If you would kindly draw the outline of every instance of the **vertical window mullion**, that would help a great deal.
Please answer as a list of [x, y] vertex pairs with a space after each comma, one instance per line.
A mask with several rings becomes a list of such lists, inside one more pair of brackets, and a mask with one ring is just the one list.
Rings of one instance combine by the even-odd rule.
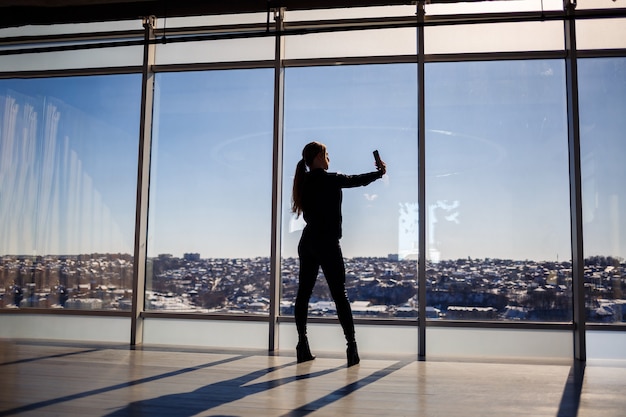
[[425, 93], [424, 89], [425, 83], [424, 71], [425, 65], [424, 42], [424, 24], [425, 8], [424, 1], [419, 1], [417, 5], [417, 45], [418, 49], [417, 54], [418, 58], [417, 62], [418, 114], [418, 227], [418, 244], [419, 248], [418, 261], [418, 358], [423, 361], [426, 356], [426, 202], [425, 185], [426, 181], [425, 160], [425, 138], [426, 134], [425, 125]]
[[282, 34], [284, 15], [284, 7], [275, 11], [276, 33], [274, 87], [274, 110], [273, 133], [273, 158], [272, 181], [271, 255], [270, 266], [270, 301], [268, 350], [273, 353], [278, 347], [278, 318], [280, 311], [281, 287], [281, 218], [282, 196], [283, 130], [284, 88], [284, 69], [283, 65], [284, 49], [284, 38]]
[[143, 343], [143, 321], [141, 317], [145, 306], [145, 286], [147, 251], [147, 234], [150, 163], [151, 137], [152, 131], [152, 113], [154, 98], [154, 75], [153, 68], [155, 56], [154, 29], [156, 20], [154, 16], [144, 18], [145, 37], [143, 62], [141, 107], [138, 163], [136, 212], [134, 251], [132, 309], [131, 336], [130, 345], [134, 346]]
[[573, 297], [572, 301], [574, 329], [573, 342], [574, 359], [582, 361], [586, 360], [585, 323], [584, 265], [582, 214], [581, 157], [580, 142], [577, 58], [574, 11], [575, 5], [568, 1], [566, 5], [569, 18], [564, 20], [565, 46], [567, 55], [566, 60], [567, 115], [568, 127], [569, 161], [570, 201], [571, 238], [572, 258], [572, 287]]

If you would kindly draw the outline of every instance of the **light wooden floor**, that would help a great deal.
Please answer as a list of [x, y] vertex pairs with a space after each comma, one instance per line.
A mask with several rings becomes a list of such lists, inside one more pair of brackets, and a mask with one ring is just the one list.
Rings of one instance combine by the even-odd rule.
[[97, 346], [0, 341], [0, 416], [171, 416], [312, 416], [498, 416], [582, 416], [605, 417], [626, 415], [626, 363], [588, 363], [583, 368], [566, 364], [494, 363], [427, 361], [419, 362], [412, 358], [387, 358], [363, 357], [360, 366], [345, 368], [345, 359], [330, 355], [319, 357], [313, 362], [297, 365], [291, 352], [271, 357], [262, 352], [220, 352], [151, 348], [130, 351], [126, 346]]

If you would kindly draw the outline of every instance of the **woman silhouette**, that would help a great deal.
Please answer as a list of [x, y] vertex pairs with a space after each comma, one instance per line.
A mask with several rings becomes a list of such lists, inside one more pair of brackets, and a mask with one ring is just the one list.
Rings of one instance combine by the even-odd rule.
[[310, 142], [302, 150], [302, 158], [297, 165], [294, 179], [292, 197], [292, 211], [298, 215], [302, 214], [306, 223], [298, 247], [300, 268], [299, 273], [299, 285], [295, 305], [295, 319], [298, 335], [298, 343], [296, 349], [298, 363], [312, 360], [316, 357], [311, 354], [307, 337], [307, 323], [308, 305], [320, 266], [327, 281], [347, 343], [347, 358], [348, 366], [356, 365], [360, 361], [357, 349], [352, 313], [345, 286], [345, 269], [342, 252], [339, 242], [342, 236], [342, 216], [341, 211], [342, 189], [367, 185], [386, 174], [386, 166], [384, 162], [377, 162], [377, 171], [359, 175], [346, 175], [327, 172], [330, 162], [325, 144]]

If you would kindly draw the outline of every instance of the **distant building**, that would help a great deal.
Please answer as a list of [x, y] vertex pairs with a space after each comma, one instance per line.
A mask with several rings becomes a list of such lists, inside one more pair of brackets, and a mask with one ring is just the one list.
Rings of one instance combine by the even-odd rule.
[[65, 308], [69, 309], [88, 310], [99, 310], [103, 308], [103, 304], [102, 300], [93, 298], [86, 298], [82, 299], [76, 298], [68, 299], [65, 304]]
[[492, 307], [485, 307], [463, 306], [449, 306], [446, 312], [447, 319], [458, 320], [488, 319], [493, 319], [497, 318], [497, 310]]
[[183, 255], [183, 259], [187, 261], [193, 261], [195, 262], [200, 261], [200, 253], [186, 253]]

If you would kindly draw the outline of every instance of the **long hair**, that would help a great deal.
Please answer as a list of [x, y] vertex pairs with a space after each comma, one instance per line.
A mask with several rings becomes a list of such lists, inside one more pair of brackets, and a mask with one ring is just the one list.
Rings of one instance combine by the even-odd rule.
[[310, 142], [303, 148], [302, 155], [302, 159], [297, 164], [293, 182], [292, 195], [292, 204], [291, 209], [298, 217], [302, 212], [302, 202], [303, 198], [302, 193], [302, 186], [306, 172], [306, 167], [311, 167], [315, 158], [321, 152], [325, 152], [326, 148], [324, 144], [317, 142]]

